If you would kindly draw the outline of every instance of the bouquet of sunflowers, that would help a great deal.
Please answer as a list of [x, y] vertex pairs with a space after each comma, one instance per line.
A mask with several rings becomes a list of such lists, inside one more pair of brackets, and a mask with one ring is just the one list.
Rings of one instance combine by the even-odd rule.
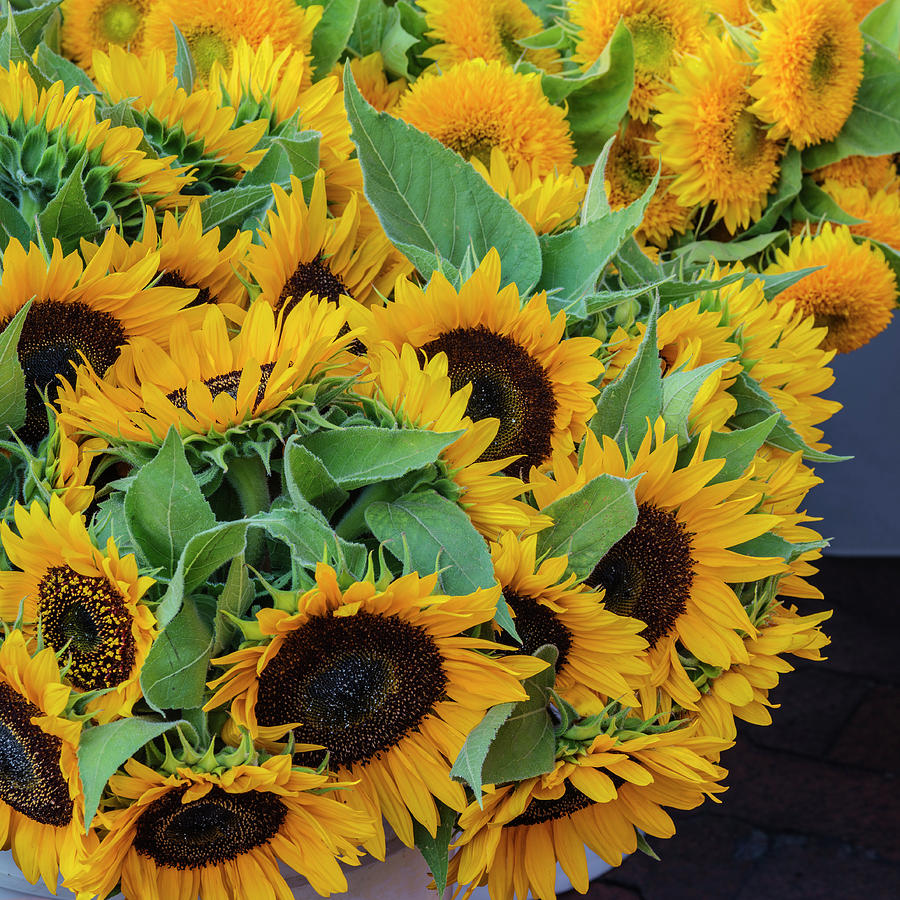
[[794, 657], [820, 659], [824, 614], [803, 614], [823, 541], [804, 506], [820, 465], [836, 461], [821, 427], [838, 406], [820, 395], [832, 384], [831, 358], [867, 342], [890, 323], [900, 269], [900, 0], [396, 0], [258, 0], [8, 0], [0, 45], [0, 834], [25, 878], [89, 898], [292, 898], [291, 869], [318, 895], [345, 893], [352, 868], [400, 843], [421, 852], [438, 893], [552, 900], [558, 865], [578, 892], [589, 888], [585, 846], [611, 865], [676, 831], [668, 810], [693, 808], [722, 792], [737, 720], [768, 725], [771, 692]]

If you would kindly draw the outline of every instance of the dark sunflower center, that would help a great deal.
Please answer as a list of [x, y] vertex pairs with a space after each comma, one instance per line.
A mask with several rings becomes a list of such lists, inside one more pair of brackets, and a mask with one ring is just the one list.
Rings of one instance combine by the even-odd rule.
[[830, 35], [824, 35], [818, 44], [810, 68], [810, 76], [813, 88], [819, 90], [824, 89], [834, 77], [836, 69], [836, 48], [833, 40]]
[[288, 810], [275, 794], [256, 791], [229, 793], [216, 785], [203, 797], [185, 804], [181, 799], [187, 790], [185, 786], [171, 791], [149, 804], [137, 821], [134, 846], [140, 855], [151, 858], [159, 866], [181, 869], [189, 869], [217, 865], [245, 854], [266, 843], [279, 831]]
[[[243, 370], [234, 370], [205, 380], [204, 384], [208, 387], [213, 399], [225, 392], [236, 400]], [[254, 408], [260, 404], [265, 394], [267, 384], [275, 365], [271, 362], [260, 365], [261, 373]], [[188, 410], [187, 389], [183, 387], [166, 394], [167, 398], [172, 404], [180, 409]]]
[[440, 352], [446, 352], [452, 391], [458, 391], [471, 381], [472, 391], [466, 412], [474, 421], [490, 417], [499, 418], [500, 424], [497, 435], [481, 456], [480, 460], [497, 460], [513, 455], [522, 455], [506, 468], [509, 473], [527, 472], [532, 465], [539, 465], [549, 459], [557, 404], [551, 383], [543, 367], [523, 347], [506, 336], [495, 333], [482, 326], [476, 328], [454, 329], [427, 343], [421, 349], [426, 356], [431, 357]]
[[548, 799], [532, 798], [524, 812], [508, 823], [507, 827], [535, 825], [566, 817], [590, 806], [593, 801], [567, 782], [563, 796], [555, 799]]
[[652, 646], [672, 629], [679, 616], [685, 611], [693, 582], [692, 536], [674, 514], [647, 503], [639, 505], [638, 519], [634, 528], [610, 549], [586, 580], [587, 585], [605, 587], [607, 608], [618, 614], [634, 617], [647, 624], [642, 634]]
[[[118, 358], [121, 347], [128, 339], [119, 320], [110, 314], [90, 307], [84, 303], [47, 300], [33, 304], [26, 317], [18, 345], [18, 357], [24, 373], [26, 390], [26, 421], [17, 433], [26, 443], [37, 444], [47, 433], [47, 422], [42, 395], [45, 391], [50, 401], [56, 400], [59, 376], [71, 379], [77, 366], [83, 362], [82, 354], [100, 375]], [[10, 322], [8, 318], [0, 321], [0, 332]]]
[[[397, 744], [411, 729], [415, 728], [445, 695], [446, 679], [439, 649], [429, 634], [422, 628], [394, 616], [382, 616], [363, 612], [347, 617], [316, 616], [287, 637], [278, 653], [260, 675], [256, 713], [260, 725], [270, 726], [293, 722], [303, 723], [293, 731], [298, 742], [321, 744], [330, 751], [332, 764], [342, 766], [369, 761]], [[316, 764], [321, 753], [296, 755], [302, 764]]]
[[738, 165], [748, 167], [756, 164], [766, 143], [766, 133], [760, 121], [751, 113], [745, 109], [739, 112], [733, 124], [730, 140], [735, 161]]
[[161, 275], [155, 284], [159, 286], [173, 287], [185, 289], [198, 289], [197, 296], [186, 306], [193, 307], [212, 302], [209, 289], [195, 284], [189, 284], [177, 270], [168, 270]]
[[320, 254], [316, 259], [306, 263], [300, 263], [286, 282], [279, 296], [278, 309], [287, 312], [308, 293], [313, 293], [322, 299], [337, 302], [341, 295], [349, 293], [342, 279], [334, 274]]
[[39, 726], [31, 722], [31, 718], [42, 715], [41, 710], [3, 681], [0, 685], [0, 799], [18, 812], [41, 824], [56, 826], [67, 826], [72, 819], [73, 806], [66, 781], [60, 769], [62, 741], [59, 737], [45, 733]]
[[136, 643], [132, 631], [132, 617], [127, 609], [121, 592], [104, 577], [81, 575], [68, 566], [57, 566], [47, 570], [38, 587], [37, 613], [42, 624], [44, 640], [57, 652], [66, 647], [71, 657], [70, 679], [79, 689], [88, 690], [116, 687], [130, 676], [135, 665]]
[[507, 643], [516, 648], [517, 652], [533, 655], [537, 649], [546, 644], [553, 644], [559, 650], [556, 666], [558, 672], [566, 662], [572, 643], [572, 633], [560, 620], [553, 610], [528, 596], [521, 596], [507, 588], [502, 593], [514, 613], [516, 629], [522, 641], [521, 647], [503, 632], [496, 640]]
[[498, 145], [498, 138], [495, 129], [486, 123], [472, 123], [465, 131], [444, 139], [446, 145], [466, 159], [476, 158], [489, 169], [492, 148]]

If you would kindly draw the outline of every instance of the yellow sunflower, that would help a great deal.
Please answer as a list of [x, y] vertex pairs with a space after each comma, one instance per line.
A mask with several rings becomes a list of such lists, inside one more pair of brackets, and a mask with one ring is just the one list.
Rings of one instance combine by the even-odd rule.
[[[840, 403], [819, 396], [834, 383], [834, 374], [829, 365], [836, 351], [821, 348], [826, 329], [816, 326], [814, 317], [805, 313], [792, 301], [781, 304], [767, 300], [760, 280], [749, 278], [726, 286], [703, 297], [704, 307], [717, 309], [732, 332], [729, 340], [741, 347], [740, 360], [743, 367], [771, 397], [806, 443], [815, 449], [827, 450], [829, 445], [821, 443], [823, 432], [818, 426], [841, 408]], [[743, 271], [741, 263], [722, 270], [714, 265], [710, 277], [716, 279], [735, 271]]]
[[151, 0], [63, 0], [61, 7], [63, 20], [59, 30], [63, 54], [75, 62], [88, 73], [92, 74], [92, 59], [94, 50], [107, 51], [110, 45], [138, 47], [142, 44], [144, 23], [153, 4]]
[[172, 425], [184, 436], [218, 433], [273, 414], [343, 360], [343, 348], [355, 338], [354, 332], [339, 336], [346, 317], [333, 305], [308, 296], [297, 302], [288, 314], [277, 316], [269, 302], [259, 298], [250, 308], [239, 332], [231, 337], [220, 306], [208, 305], [202, 326], [196, 329], [182, 319], [172, 325], [169, 353], [149, 339], [134, 339], [103, 379], [91, 366], [80, 367], [74, 388], [67, 385], [60, 391], [61, 422], [68, 428], [84, 434], [136, 442], [161, 443]]
[[579, 167], [573, 167], [568, 174], [551, 173], [541, 177], [536, 162], [529, 165], [524, 161], [512, 166], [498, 147], [493, 147], [490, 152], [489, 167], [473, 156], [469, 161], [495, 191], [510, 202], [538, 234], [548, 234], [564, 228], [573, 223], [579, 211], [586, 192], [585, 172]]
[[486, 885], [493, 900], [526, 900], [529, 896], [550, 900], [556, 897], [555, 884], [558, 863], [578, 893], [585, 894], [589, 887], [585, 845], [611, 865], [619, 865], [623, 855], [637, 850], [637, 830], [664, 839], [675, 834], [675, 825], [664, 808], [693, 809], [727, 788], [718, 783], [728, 773], [706, 757], [731, 745], [724, 741], [696, 734], [695, 726], [654, 733], [640, 733], [640, 721], [622, 716], [606, 725], [606, 731], [585, 742], [581, 752], [558, 760], [552, 772], [512, 784], [488, 788], [484, 796], [467, 807], [458, 820], [462, 832], [453, 845], [458, 851], [450, 860], [449, 881], [471, 886], [464, 896], [468, 897], [475, 885]]
[[569, 5], [569, 17], [578, 30], [574, 59], [587, 69], [597, 60], [609, 42], [619, 21], [623, 21], [631, 33], [635, 59], [634, 88], [629, 104], [629, 113], [645, 123], [656, 104], [657, 95], [669, 84], [673, 68], [683, 54], [693, 52], [703, 43], [704, 19], [702, 5], [694, 0], [573, 0]]
[[49, 261], [34, 243], [26, 251], [16, 239], [11, 239], [3, 257], [4, 276], [0, 285], [0, 331], [29, 300], [33, 300], [18, 343], [18, 357], [26, 379], [26, 421], [17, 434], [28, 443], [37, 443], [48, 431], [42, 392], [53, 402], [60, 378], [70, 378], [84, 357], [100, 374], [115, 362], [125, 344], [136, 336], [161, 341], [190, 297], [190, 293], [166, 287], [145, 287], [153, 280], [159, 264], [159, 253], [151, 254], [121, 272], [110, 272], [111, 260], [117, 236], [111, 229], [95, 255], [86, 266], [77, 252], [65, 255], [55, 239]]
[[788, 654], [810, 660], [822, 660], [820, 650], [831, 642], [820, 629], [820, 624], [832, 616], [830, 611], [800, 617], [795, 608], [776, 603], [759, 618], [756, 635], [744, 638], [748, 661], [733, 666], [709, 682], [692, 718], [696, 718], [698, 733], [733, 741], [736, 736], [735, 718], [757, 725], [771, 725], [769, 692], [778, 685], [780, 675], [793, 671], [793, 667], [782, 656]]
[[[376, 51], [363, 57], [348, 61], [357, 87], [367, 102], [379, 111], [393, 112], [410, 85], [404, 77], [389, 82], [382, 53]], [[338, 64], [335, 68], [335, 75], [343, 85], [343, 69], [345, 64]]]
[[121, 557], [112, 537], [108, 540], [105, 552], [92, 544], [81, 514], [70, 512], [59, 497], [51, 495], [48, 516], [39, 502], [34, 502], [29, 510], [16, 503], [14, 515], [17, 534], [4, 522], [0, 524], [0, 537], [9, 560], [21, 571], [0, 572], [0, 619], [14, 621], [22, 604], [25, 635], [33, 641], [39, 624], [43, 641], [70, 664], [65, 677], [80, 691], [110, 690], [89, 701], [87, 708], [100, 722], [131, 714], [132, 705], [141, 697], [140, 672], [156, 633], [156, 618], [140, 600], [155, 580], [139, 574], [134, 554]]
[[605, 554], [585, 583], [604, 587], [606, 608], [644, 621], [651, 668], [648, 685], [655, 697], [657, 687], [685, 708], [693, 709], [699, 694], [689, 679], [677, 651], [680, 642], [694, 658], [721, 668], [748, 659], [738, 631], [754, 634], [753, 626], [729, 583], [760, 579], [787, 569], [781, 557], [751, 557], [728, 549], [767, 532], [781, 521], [777, 515], [752, 513], [760, 494], [734, 498], [735, 489], [746, 479], [709, 484], [725, 463], [723, 459], [704, 459], [710, 431], [705, 430], [689, 463], [677, 468], [678, 438], [665, 439], [665, 422], [661, 418], [647, 432], [633, 461], [625, 461], [617, 444], [607, 436], [601, 444], [589, 430], [577, 467], [569, 456], [554, 453], [552, 478], [532, 469], [532, 487], [539, 509], [575, 491], [602, 473], [629, 478], [641, 475], [636, 487], [638, 524]]
[[815, 266], [825, 267], [808, 275], [775, 297], [774, 302], [781, 305], [792, 301], [799, 311], [814, 317], [816, 325], [829, 328], [822, 344], [823, 348], [847, 353], [865, 344], [888, 326], [897, 297], [896, 277], [880, 250], [868, 243], [856, 244], [847, 226], [835, 226], [825, 223], [817, 235], [801, 235], [793, 239], [787, 252], [776, 250], [775, 262], [766, 268], [766, 274], [777, 274]]
[[235, 49], [242, 37], [252, 47], [258, 47], [268, 36], [276, 52], [289, 47], [302, 51], [308, 60], [314, 30], [322, 16], [323, 6], [301, 6], [290, 0], [259, 0], [251, 5], [223, 3], [218, 0], [157, 0], [145, 19], [143, 43], [137, 49], [143, 56], [156, 49], [163, 50], [170, 69], [176, 61], [176, 43], [173, 22], [182, 32], [194, 59], [201, 79], [207, 79], [214, 63], [218, 62], [227, 68], [231, 65]]
[[[62, 81], [55, 82], [48, 88], [38, 88], [25, 63], [15, 63], [8, 69], [0, 67], [0, 126], [12, 150], [0, 160], [0, 179], [4, 185], [4, 196], [14, 203], [25, 222], [33, 229], [35, 218], [56, 196], [82, 159], [86, 201], [103, 228], [119, 220], [126, 231], [139, 224], [145, 201], [157, 206], [179, 205], [185, 202], [179, 193], [193, 179], [180, 168], [171, 168], [173, 157], [151, 158], [139, 148], [144, 136], [140, 130], [123, 126], [111, 127], [109, 120], [97, 121], [95, 94], [80, 98], [77, 86], [66, 92]], [[43, 148], [41, 153], [21, 152], [24, 147]], [[46, 163], [47, 158], [60, 161], [55, 168]]]
[[519, 456], [506, 470], [512, 474], [547, 464], [554, 449], [571, 453], [595, 411], [593, 381], [602, 373], [602, 365], [593, 355], [601, 343], [587, 336], [564, 339], [565, 313], [552, 317], [543, 293], [536, 294], [522, 307], [515, 283], [500, 289], [500, 258], [492, 248], [473, 275], [457, 290], [438, 272], [424, 290], [404, 278], [397, 281], [394, 301], [366, 310], [358, 306], [347, 308], [351, 324], [365, 327], [360, 339], [371, 349], [386, 341], [399, 350], [406, 343], [417, 349], [427, 358], [446, 353], [452, 391], [458, 391], [471, 381], [473, 386], [466, 413], [474, 422], [494, 417], [501, 422], [497, 434], [479, 459], [484, 461]]
[[608, 611], [603, 604], [603, 594], [576, 583], [574, 574], [566, 577], [567, 556], [544, 558], [537, 564], [537, 536], [520, 537], [506, 530], [490, 548], [496, 577], [515, 620], [516, 629], [522, 641], [521, 652], [532, 654], [544, 644], [553, 644], [558, 649], [556, 687], [565, 697], [570, 689], [582, 687], [626, 705], [636, 705], [636, 700], [629, 682], [638, 676], [650, 674], [643, 655], [648, 643], [637, 634], [644, 629], [644, 622]]
[[266, 128], [265, 122], [259, 121], [234, 127], [236, 110], [229, 106], [219, 106], [214, 92], [199, 87], [188, 93], [168, 72], [166, 59], [161, 50], [154, 50], [142, 58], [113, 45], [107, 54], [97, 51], [94, 56], [95, 82], [111, 104], [126, 101], [137, 114], [148, 141], [159, 153], [173, 153], [177, 162], [189, 165], [195, 180], [187, 192], [201, 195], [234, 186], [246, 170], [253, 168], [266, 152], [254, 149]]
[[447, 371], [447, 357], [442, 352], [421, 364], [415, 350], [406, 344], [398, 351], [391, 344], [369, 351], [368, 359], [375, 380], [356, 386], [359, 393], [373, 391], [394, 413], [411, 426], [444, 433], [464, 430], [464, 434], [442, 451], [441, 456], [461, 494], [458, 501], [480, 533], [489, 538], [496, 537], [505, 529], [521, 532], [535, 531], [550, 524], [548, 518], [538, 515], [533, 508], [518, 499], [528, 488], [520, 478], [497, 474], [508, 464], [508, 459], [478, 461], [495, 436], [499, 426], [498, 419], [486, 418], [475, 423], [465, 414], [473, 386], [469, 384], [454, 392]]
[[748, 92], [757, 99], [749, 111], [772, 126], [768, 131], [769, 140], [778, 140], [786, 136], [799, 148], [834, 139], [851, 112], [863, 70], [862, 59], [863, 39], [846, 0], [780, 0], [771, 11], [763, 10], [758, 15], [763, 30], [756, 41], [757, 59], [754, 69], [756, 77]]
[[886, 154], [872, 157], [853, 155], [813, 171], [811, 177], [820, 184], [824, 182], [837, 183], [844, 187], [864, 186], [871, 194], [883, 188], [892, 192], [897, 190], [898, 186], [897, 178], [898, 174], [893, 155]]
[[706, 0], [705, 5], [710, 15], [723, 19], [731, 25], [742, 26], [755, 22], [756, 13], [772, 0]]
[[[721, 322], [721, 312], [706, 309], [701, 298], [679, 306], [671, 306], [657, 320], [657, 344], [661, 371], [664, 379], [679, 371], [689, 371], [717, 361], [740, 356], [740, 347], [732, 341], [733, 328]], [[692, 434], [708, 426], [721, 431], [736, 410], [736, 401], [727, 391], [741, 370], [741, 363], [735, 359], [726, 363], [709, 375], [695, 397], [689, 416], [689, 427]], [[634, 357], [646, 330], [644, 323], [637, 323], [634, 336], [630, 336], [623, 328], [617, 328], [606, 344], [613, 354], [607, 363], [603, 378], [604, 383], [615, 381]]]
[[456, 64], [443, 73], [426, 72], [414, 83], [397, 108], [397, 115], [466, 158], [477, 157], [486, 165], [490, 165], [490, 154], [493, 147], [501, 149], [512, 166], [522, 162], [535, 167], [541, 175], [555, 171], [565, 174], [572, 168], [575, 152], [564, 110], [551, 104], [543, 93], [539, 75], [517, 72], [503, 63], [472, 59]]
[[[413, 846], [413, 817], [434, 836], [439, 819], [435, 798], [459, 812], [467, 805], [462, 786], [448, 776], [466, 736], [493, 704], [527, 698], [520, 680], [546, 667], [536, 657], [510, 656], [497, 661], [478, 651], [501, 649], [496, 643], [464, 635], [473, 627], [492, 620], [500, 593], [500, 586], [463, 596], [433, 595], [438, 576], [405, 575], [380, 590], [371, 582], [355, 582], [342, 591], [333, 568], [318, 564], [315, 588], [296, 596], [289, 608], [263, 609], [244, 630], [259, 642], [213, 662], [231, 667], [210, 685], [217, 690], [205, 708], [214, 708], [230, 701], [233, 719], [255, 736], [284, 732], [285, 724], [298, 723], [292, 732], [299, 744], [320, 746], [329, 752], [329, 764], [340, 780], [356, 782], [353, 788], [339, 792], [338, 799], [380, 821], [382, 814], [405, 845]], [[384, 833], [379, 827], [376, 837], [364, 841], [365, 849], [382, 860], [385, 852]], [[313, 751], [297, 754], [298, 762], [316, 763], [323, 754]]]
[[83, 858], [98, 843], [94, 831], [86, 832], [84, 821], [84, 799], [78, 765], [77, 755], [82, 727], [81, 722], [68, 719], [65, 715], [71, 689], [62, 683], [57, 660], [52, 649], [46, 647], [32, 657], [21, 632], [14, 629], [8, 633], [0, 646], [0, 728], [3, 734], [4, 771], [0, 786], [0, 846], [11, 849], [14, 861], [27, 881], [34, 885], [41, 877], [49, 890], [55, 894], [59, 875], [66, 877], [79, 867]]
[[366, 816], [337, 801], [334, 789], [348, 787], [312, 770], [293, 768], [289, 756], [275, 756], [257, 764], [243, 764], [207, 772], [179, 766], [174, 773], [157, 772], [132, 758], [125, 763], [125, 772], [111, 776], [109, 785], [121, 806], [98, 814], [108, 834], [65, 885], [86, 895], [108, 896], [120, 880], [123, 895], [148, 900], [233, 900], [252, 891], [271, 898], [293, 898], [292, 890], [279, 871], [279, 860], [306, 877], [315, 891], [324, 896], [347, 891], [347, 880], [337, 861], [358, 865], [360, 840], [374, 831]]
[[834, 181], [825, 181], [823, 188], [845, 212], [863, 221], [849, 226], [851, 233], [860, 235], [900, 249], [900, 192], [898, 188], [900, 180], [895, 178], [887, 187], [872, 192], [864, 185], [846, 186]]
[[671, 72], [672, 89], [657, 96], [658, 113], [654, 119], [662, 164], [676, 174], [669, 189], [683, 206], [714, 204], [713, 222], [722, 219], [731, 233], [760, 218], [770, 191], [774, 189], [779, 173], [780, 146], [767, 138], [766, 128], [751, 110], [749, 58], [727, 37], [708, 39], [696, 56], [684, 58]]
[[261, 287], [260, 296], [276, 309], [288, 308], [310, 291], [320, 298], [336, 301], [345, 294], [362, 303], [376, 303], [391, 291], [397, 276], [411, 273], [412, 265], [405, 260], [403, 265], [391, 252], [392, 246], [383, 232], [361, 235], [357, 195], [353, 197], [343, 214], [333, 218], [328, 216], [325, 172], [320, 169], [316, 175], [308, 206], [299, 181], [292, 176], [290, 194], [273, 184], [276, 208], [267, 213], [266, 229], [258, 232], [262, 243], [249, 247], [247, 268], [251, 277]]
[[527, 50], [515, 42], [520, 39], [532, 36], [544, 30], [544, 26], [539, 17], [521, 0], [423, 0], [419, 5], [424, 12], [429, 31], [425, 35], [436, 43], [421, 55], [433, 59], [442, 70], [456, 63], [475, 58], [512, 64], [524, 59], [549, 72], [558, 72], [561, 68], [559, 53], [555, 50]]

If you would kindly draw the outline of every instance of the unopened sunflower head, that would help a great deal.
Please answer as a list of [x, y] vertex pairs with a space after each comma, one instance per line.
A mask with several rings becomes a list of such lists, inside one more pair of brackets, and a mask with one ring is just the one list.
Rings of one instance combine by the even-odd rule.
[[869, 242], [857, 243], [847, 226], [834, 226], [826, 222], [818, 234], [799, 235], [793, 239], [787, 251], [776, 250], [775, 260], [766, 270], [766, 274], [777, 274], [810, 267], [822, 267], [774, 297], [779, 306], [792, 302], [797, 310], [814, 318], [816, 326], [825, 326], [829, 330], [821, 343], [824, 349], [847, 353], [863, 345], [884, 330], [891, 321], [898, 294], [896, 276], [880, 250]]

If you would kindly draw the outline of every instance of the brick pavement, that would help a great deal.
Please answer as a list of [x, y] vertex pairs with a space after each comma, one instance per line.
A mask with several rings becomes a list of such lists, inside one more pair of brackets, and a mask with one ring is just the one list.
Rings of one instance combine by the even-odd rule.
[[[832, 638], [824, 664], [796, 660], [796, 672], [786, 675], [773, 697], [783, 708], [773, 711], [774, 724], [766, 728], [743, 726], [737, 745], [723, 757], [730, 787], [720, 806], [708, 803], [693, 812], [674, 815], [678, 831], [670, 841], [651, 841], [662, 863], [637, 853], [592, 885], [587, 900], [895, 900], [900, 896], [900, 718], [900, 601], [900, 559], [851, 559], [832, 557], [822, 559], [817, 583], [827, 600], [798, 602], [802, 614], [833, 606], [835, 613], [824, 629]], [[581, 896], [570, 891], [559, 900], [575, 900]]]

